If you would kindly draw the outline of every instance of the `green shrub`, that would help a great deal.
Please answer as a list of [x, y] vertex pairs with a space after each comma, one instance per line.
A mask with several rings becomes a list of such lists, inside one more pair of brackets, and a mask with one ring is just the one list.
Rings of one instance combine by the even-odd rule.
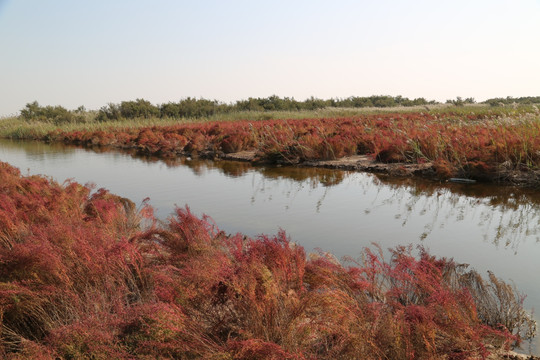
[[134, 101], [123, 101], [119, 104], [110, 103], [106, 106], [101, 108], [98, 112], [96, 120], [101, 122], [105, 121], [114, 120], [127, 119], [160, 117], [160, 109], [146, 100], [142, 99], [137, 99]]
[[459, 107], [459, 106], [463, 106], [466, 104], [474, 104], [476, 103], [475, 99], [471, 97], [469, 98], [463, 99], [463, 98], [459, 96], [454, 100], [450, 99], [445, 102], [448, 104], [452, 104]]
[[99, 110], [97, 115], [96, 118], [97, 121], [102, 122], [112, 120], [120, 120], [121, 118], [120, 106], [117, 104], [109, 103], [108, 105], [103, 107]]
[[212, 115], [220, 113], [225, 113], [231, 110], [231, 106], [229, 105], [223, 104], [216, 100], [198, 99], [188, 97], [176, 103], [169, 102], [169, 103], [161, 105], [160, 112], [161, 117], [170, 118], [180, 118], [184, 117], [189, 118], [196, 118], [212, 116]]
[[153, 105], [149, 101], [142, 99], [137, 99], [134, 101], [122, 101], [119, 108], [121, 116], [126, 119], [139, 118], [146, 118], [157, 117], [160, 115], [160, 111], [158, 107]]
[[535, 104], [540, 104], [540, 96], [532, 97], [524, 97], [514, 98], [509, 96], [505, 98], [495, 98], [487, 99], [487, 100], [483, 102], [492, 106], [496, 106], [518, 104], [530, 105]]
[[38, 102], [36, 101], [27, 104], [20, 112], [22, 118], [28, 121], [39, 121], [52, 122], [58, 125], [67, 123], [84, 122], [85, 119], [84, 114], [84, 110], [80, 107], [77, 112], [68, 110], [61, 106], [40, 106]]

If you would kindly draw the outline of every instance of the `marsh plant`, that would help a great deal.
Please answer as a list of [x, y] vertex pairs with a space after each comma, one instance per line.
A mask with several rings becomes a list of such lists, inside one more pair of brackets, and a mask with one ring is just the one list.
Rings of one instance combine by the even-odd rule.
[[96, 191], [73, 182], [61, 185], [41, 176], [22, 176], [18, 170], [5, 163], [0, 163], [0, 355], [7, 359], [102, 359], [197, 358], [220, 359], [346, 359], [362, 357], [368, 359], [450, 359], [487, 358], [492, 348], [512, 348], [534, 334], [534, 324], [523, 309], [521, 293], [491, 274], [487, 280], [450, 259], [436, 258], [421, 248], [415, 251], [410, 247], [395, 247], [386, 258], [380, 248], [365, 249], [361, 258], [338, 261], [326, 252], [306, 256], [303, 248], [291, 242], [283, 231], [274, 236], [251, 237], [225, 234], [207, 217], [198, 218], [187, 208], [177, 209], [165, 223], [154, 220], [152, 209], [144, 204], [138, 209], [129, 201], [101, 189]]

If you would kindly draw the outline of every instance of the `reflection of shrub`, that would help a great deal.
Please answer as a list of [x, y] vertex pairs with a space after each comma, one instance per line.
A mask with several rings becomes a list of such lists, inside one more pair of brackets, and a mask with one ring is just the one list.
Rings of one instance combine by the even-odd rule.
[[50, 121], [57, 125], [68, 123], [82, 122], [85, 120], [84, 115], [84, 109], [80, 108], [76, 111], [70, 111], [61, 106], [40, 106], [36, 100], [34, 102], [26, 104], [25, 108], [20, 111], [21, 117], [29, 121]]

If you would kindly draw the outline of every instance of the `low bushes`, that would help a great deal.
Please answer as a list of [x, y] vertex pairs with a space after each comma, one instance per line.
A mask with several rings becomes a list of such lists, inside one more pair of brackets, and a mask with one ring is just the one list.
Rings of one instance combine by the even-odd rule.
[[[0, 354], [6, 359], [131, 359], [136, 358], [281, 359], [400, 358], [407, 359], [438, 358], [461, 359], [488, 356], [488, 344], [500, 347], [511, 347], [532, 334], [534, 324], [523, 310], [521, 295], [492, 275], [486, 280], [451, 260], [435, 258], [421, 249], [415, 257], [410, 247], [397, 247], [385, 261], [382, 251], [365, 250], [362, 258], [341, 264], [330, 255], [322, 253], [306, 257], [303, 248], [290, 242], [285, 233], [251, 238], [239, 234], [231, 236], [221, 231], [207, 218], [197, 218], [187, 209], [178, 209], [162, 226], [153, 219], [151, 208], [144, 206], [138, 211], [131, 202], [102, 190], [95, 191], [75, 183], [58, 184], [39, 176], [22, 177], [18, 170], [0, 162]], [[141, 229], [141, 218], [149, 225]]]
[[143, 99], [137, 99], [134, 101], [124, 101], [119, 104], [109, 104], [98, 111], [96, 119], [99, 122], [114, 120], [159, 117], [160, 115], [160, 109], [152, 104], [148, 101]]
[[36, 101], [31, 103], [26, 104], [25, 108], [20, 111], [22, 118], [28, 121], [35, 122], [51, 122], [56, 125], [61, 125], [80, 122], [85, 122], [86, 118], [83, 114], [85, 108], [81, 107], [75, 111], [68, 110], [61, 106], [40, 106]]

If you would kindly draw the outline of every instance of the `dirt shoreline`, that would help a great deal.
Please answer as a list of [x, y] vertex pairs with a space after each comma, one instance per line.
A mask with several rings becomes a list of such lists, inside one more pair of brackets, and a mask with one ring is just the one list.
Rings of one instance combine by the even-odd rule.
[[487, 360], [500, 360], [504, 359], [509, 360], [540, 360], [540, 357], [537, 356], [521, 354], [514, 351], [495, 351], [487, 357]]
[[[428, 162], [420, 164], [414, 163], [383, 163], [375, 160], [371, 157], [366, 155], [355, 155], [333, 160], [322, 160], [282, 162], [278, 162], [279, 165], [295, 166], [302, 167], [317, 167], [331, 169], [387, 174], [392, 176], [401, 177], [409, 177], [416, 176], [431, 179], [444, 181], [448, 180], [439, 177], [432, 163]], [[528, 169], [522, 170], [517, 169], [505, 168], [503, 163], [496, 174], [482, 174], [476, 177], [470, 177], [466, 175], [458, 176], [480, 182], [497, 183], [503, 185], [510, 185], [528, 187], [540, 187], [540, 170], [532, 170]], [[258, 159], [255, 151], [243, 151], [236, 153], [232, 153], [209, 156], [209, 157], [224, 160], [250, 162], [254, 164], [268, 163], [268, 161]]]

